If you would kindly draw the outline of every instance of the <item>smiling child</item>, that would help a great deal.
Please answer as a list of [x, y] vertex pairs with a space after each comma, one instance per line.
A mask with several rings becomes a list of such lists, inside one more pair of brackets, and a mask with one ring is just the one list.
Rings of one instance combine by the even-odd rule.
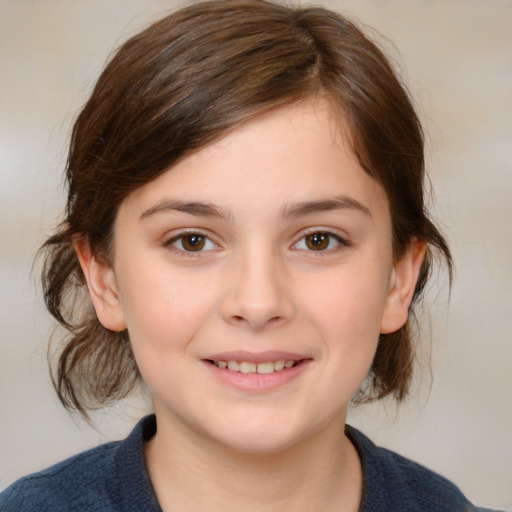
[[127, 440], [98, 447], [15, 483], [0, 496], [1, 511], [269, 511], [375, 512], [380, 511], [477, 511], [453, 484], [419, 465], [372, 444], [368, 438], [345, 423], [350, 400], [379, 399], [392, 394], [399, 402], [407, 395], [414, 356], [408, 318], [427, 281], [434, 251], [452, 265], [448, 245], [428, 216], [423, 198], [424, 167], [422, 130], [409, 98], [381, 51], [344, 17], [322, 8], [295, 8], [259, 0], [199, 2], [168, 16], [126, 42], [108, 64], [74, 126], [67, 168], [69, 191], [65, 220], [45, 245], [44, 289], [48, 309], [70, 334], [56, 367], [55, 385], [63, 405], [87, 415], [88, 408], [124, 397], [141, 378], [151, 392], [155, 414], [141, 420]]

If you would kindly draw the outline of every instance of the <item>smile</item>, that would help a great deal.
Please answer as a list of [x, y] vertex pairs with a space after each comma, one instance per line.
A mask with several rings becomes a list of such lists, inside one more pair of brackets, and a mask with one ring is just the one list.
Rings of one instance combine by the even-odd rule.
[[247, 374], [253, 373], [264, 374], [271, 374], [275, 372], [279, 372], [285, 369], [291, 368], [296, 365], [297, 361], [293, 360], [282, 360], [262, 362], [257, 363], [253, 362], [228, 360], [230, 361], [218, 360], [220, 361], [212, 361], [213, 364], [219, 368]]
[[296, 354], [279, 351], [271, 351], [256, 353], [241, 351], [233, 351], [212, 355], [202, 360], [213, 376], [224, 384], [237, 390], [254, 394], [270, 392], [281, 387], [298, 378], [309, 368], [313, 360], [305, 354]]

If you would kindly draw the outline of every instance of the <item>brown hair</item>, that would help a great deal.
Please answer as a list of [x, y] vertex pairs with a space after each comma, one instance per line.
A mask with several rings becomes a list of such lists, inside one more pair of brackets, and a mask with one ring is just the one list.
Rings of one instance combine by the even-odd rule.
[[[73, 127], [67, 167], [68, 197], [65, 220], [43, 246], [45, 261], [42, 278], [46, 303], [51, 314], [70, 332], [54, 373], [54, 385], [63, 404], [86, 415], [86, 409], [122, 398], [132, 390], [139, 377], [127, 332], [111, 332], [100, 325], [85, 291], [85, 280], [71, 242], [74, 236], [86, 236], [95, 255], [107, 262], [114, 220], [119, 205], [129, 193], [163, 173], [182, 158], [216, 140], [259, 113], [320, 94], [329, 99], [337, 116], [347, 124], [355, 153], [365, 171], [383, 185], [390, 201], [395, 259], [402, 257], [413, 237], [426, 241], [429, 246], [412, 302], [419, 298], [429, 277], [432, 246], [443, 254], [451, 272], [451, 254], [441, 234], [429, 219], [424, 202], [424, 162], [422, 129], [408, 95], [381, 50], [345, 17], [321, 7], [293, 8], [262, 0], [217, 0], [191, 5], [159, 21], [123, 44], [107, 65]], [[409, 324], [394, 333], [381, 336], [363, 398], [376, 400], [392, 393], [399, 402], [407, 393], [412, 372], [413, 352]]]

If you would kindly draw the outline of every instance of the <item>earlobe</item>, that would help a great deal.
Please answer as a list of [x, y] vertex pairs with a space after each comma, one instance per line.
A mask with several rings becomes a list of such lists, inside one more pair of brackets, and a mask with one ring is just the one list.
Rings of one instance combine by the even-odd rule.
[[426, 248], [426, 243], [419, 240], [412, 240], [406, 253], [394, 266], [390, 281], [390, 285], [380, 328], [381, 334], [386, 334], [394, 332], [401, 328], [407, 322], [409, 311], [409, 307], [413, 297], [421, 266], [425, 256]]
[[73, 238], [73, 244], [86, 280], [89, 293], [99, 320], [104, 327], [113, 331], [121, 331], [126, 329], [126, 325], [123, 311], [118, 292], [113, 269], [110, 266], [96, 258], [91, 249], [88, 239], [85, 237]]

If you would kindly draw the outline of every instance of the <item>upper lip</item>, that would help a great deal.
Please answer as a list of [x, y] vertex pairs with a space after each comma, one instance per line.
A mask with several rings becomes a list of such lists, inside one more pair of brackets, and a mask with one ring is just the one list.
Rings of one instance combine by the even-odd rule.
[[205, 360], [218, 361], [231, 361], [261, 363], [265, 362], [282, 360], [287, 361], [291, 360], [296, 361], [307, 359], [310, 359], [306, 355], [289, 352], [279, 351], [250, 352], [244, 351], [229, 351], [227, 352], [218, 353], [204, 358]]

